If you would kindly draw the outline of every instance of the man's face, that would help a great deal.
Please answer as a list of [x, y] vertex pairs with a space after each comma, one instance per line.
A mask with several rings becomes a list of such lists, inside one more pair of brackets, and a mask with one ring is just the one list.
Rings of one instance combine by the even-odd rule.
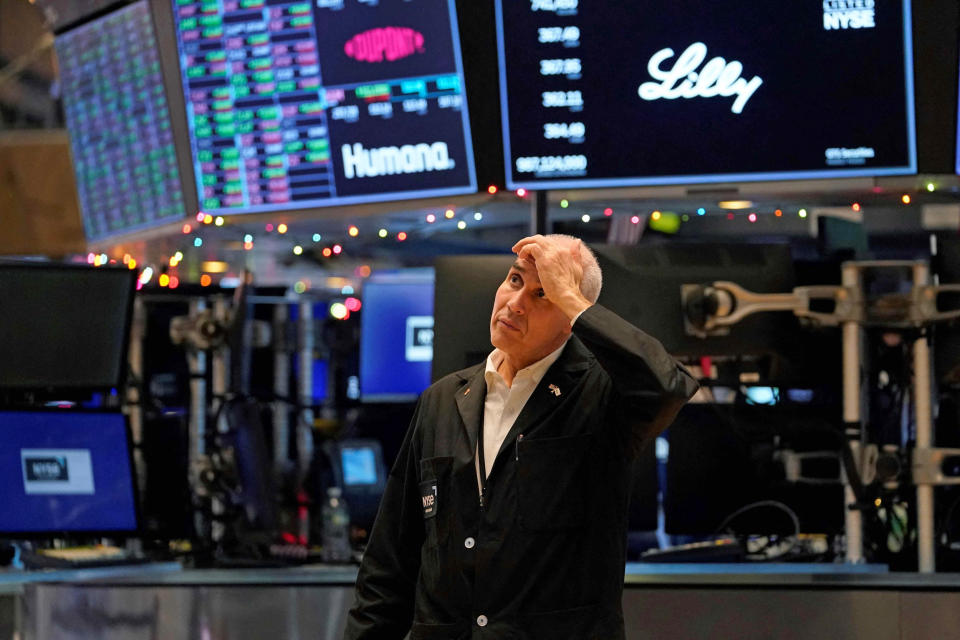
[[571, 332], [570, 321], [559, 308], [545, 298], [536, 268], [533, 263], [526, 260], [517, 260], [496, 292], [490, 325], [491, 343], [505, 353], [522, 368], [544, 357], [559, 347]]

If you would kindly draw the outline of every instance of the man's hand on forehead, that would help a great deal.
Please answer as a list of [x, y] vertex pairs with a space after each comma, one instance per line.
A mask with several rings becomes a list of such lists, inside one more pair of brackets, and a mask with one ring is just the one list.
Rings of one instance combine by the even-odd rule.
[[561, 308], [568, 317], [573, 318], [590, 304], [580, 291], [580, 285], [583, 275], [583, 270], [580, 257], [580, 241], [545, 237], [539, 234], [522, 239], [511, 248], [517, 255], [519, 260], [531, 262], [535, 267], [547, 300]]

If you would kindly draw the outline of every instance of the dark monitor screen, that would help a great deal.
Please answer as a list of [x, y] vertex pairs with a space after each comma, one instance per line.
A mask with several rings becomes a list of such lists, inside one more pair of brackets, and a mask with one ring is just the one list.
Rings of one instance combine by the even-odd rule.
[[0, 389], [106, 389], [119, 387], [124, 378], [136, 273], [129, 269], [44, 264], [0, 263]]
[[[713, 335], [703, 338], [688, 334], [685, 328], [681, 287], [685, 284], [703, 285], [722, 280], [731, 281], [754, 293], [790, 293], [796, 284], [796, 276], [790, 248], [788, 244], [675, 243], [629, 247], [594, 246], [604, 277], [603, 287], [599, 301], [636, 326], [660, 340], [672, 355], [689, 359], [711, 356], [737, 360], [758, 377], [753, 382], [792, 385], [826, 385], [839, 381], [841, 351], [839, 333], [835, 328], [812, 330], [803, 327], [791, 312], [760, 312], [747, 316], [724, 335]], [[719, 372], [722, 382], [739, 383], [739, 375], [744, 372], [735, 368]]]
[[496, 6], [507, 187], [561, 188], [907, 174], [917, 172], [910, 0], [883, 2], [772, 2], [765, 0], [728, 0], [706, 3], [689, 0], [591, 3], [574, 0], [536, 0], [517, 2], [496, 1]]
[[[839, 408], [772, 407], [740, 405], [687, 404], [666, 432], [669, 448], [663, 506], [665, 532], [672, 534], [711, 535], [741, 508], [760, 501], [773, 500], [781, 502], [795, 512], [804, 533], [835, 533], [843, 529], [843, 488], [839, 481], [840, 462], [825, 455], [814, 458], [805, 466], [806, 474], [818, 480], [834, 480], [820, 484], [787, 482], [782, 459], [776, 452], [777, 448], [803, 453], [840, 451], [840, 431], [831, 424], [831, 418], [839, 418]], [[793, 526], [788, 516], [778, 510], [763, 509], [746, 514], [733, 525], [738, 533], [793, 533]]]
[[184, 0], [172, 0], [182, 79], [198, 194], [202, 208], [207, 212], [256, 213], [477, 191], [454, 0], [320, 0], [316, 2], [270, 2], [263, 0], [218, 3]]
[[142, 230], [183, 219], [186, 212], [155, 34], [147, 1], [142, 0], [58, 36], [55, 41], [62, 89], [65, 119], [71, 142], [71, 149], [81, 212], [87, 240], [94, 241], [121, 234]]
[[360, 393], [362, 401], [386, 401], [393, 402], [415, 399], [430, 383], [431, 363], [433, 358], [434, 308], [434, 282], [432, 270], [376, 274], [364, 284], [361, 323], [360, 360]]
[[0, 535], [113, 532], [133, 532], [137, 530], [137, 513], [126, 418], [120, 413], [90, 413], [47, 411], [11, 412], [0, 412], [0, 505]]
[[435, 334], [432, 379], [437, 380], [447, 374], [482, 362], [493, 349], [490, 340], [490, 321], [496, 290], [504, 280], [515, 259], [513, 254], [497, 255], [450, 256], [438, 258], [435, 262], [436, 285], [435, 302]]
[[[796, 317], [787, 312], [759, 313], [744, 319], [726, 335], [701, 338], [685, 333], [681, 288], [682, 284], [704, 284], [727, 279], [758, 293], [789, 293], [795, 285], [794, 269], [789, 245], [765, 245], [699, 243], [686, 245], [592, 246], [603, 271], [603, 285], [599, 302], [662, 342], [672, 355], [689, 358], [719, 355], [729, 360], [743, 360], [719, 372], [723, 382], [737, 383], [741, 365], [760, 376], [757, 381], [819, 386], [840, 380], [840, 342], [837, 330], [810, 331], [801, 327]], [[489, 320], [495, 292], [515, 258], [511, 255], [440, 257], [436, 262], [436, 317], [433, 379], [482, 361], [492, 349], [489, 340]]]

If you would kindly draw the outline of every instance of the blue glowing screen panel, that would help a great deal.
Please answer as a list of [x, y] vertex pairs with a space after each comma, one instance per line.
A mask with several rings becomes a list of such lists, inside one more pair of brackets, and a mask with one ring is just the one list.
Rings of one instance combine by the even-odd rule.
[[465, 96], [454, 0], [225, 0], [219, 2], [172, 0], [198, 195], [204, 211], [262, 212], [477, 191]]
[[134, 484], [125, 417], [117, 413], [42, 412], [0, 412], [0, 505], [0, 533], [40, 534], [45, 533], [130, 532], [137, 530]]
[[66, 124], [69, 133], [79, 201], [86, 237], [92, 241], [119, 234], [145, 229], [183, 218], [186, 214], [155, 36], [147, 1], [140, 1], [57, 37], [55, 41], [60, 75]]
[[916, 172], [910, 8], [910, 0], [785, 2], [750, 0], [598, 3], [575, 0], [496, 0], [501, 96], [508, 187], [582, 187], [907, 174]]
[[344, 484], [349, 486], [358, 485], [373, 485], [379, 483], [375, 453], [372, 448], [341, 448], [341, 455], [342, 471]]
[[404, 274], [391, 277], [372, 278], [364, 285], [361, 321], [360, 368], [360, 391], [362, 401], [398, 401], [415, 399], [430, 383], [433, 348], [433, 320], [434, 286], [432, 270], [424, 274], [410, 275]]

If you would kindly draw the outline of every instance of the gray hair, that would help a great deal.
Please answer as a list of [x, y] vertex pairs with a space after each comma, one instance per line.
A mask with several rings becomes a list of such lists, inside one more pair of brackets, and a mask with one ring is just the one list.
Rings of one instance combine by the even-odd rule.
[[602, 272], [595, 255], [591, 249], [577, 237], [565, 234], [548, 234], [546, 238], [578, 243], [579, 247], [580, 261], [583, 272], [580, 288], [582, 295], [592, 303], [596, 303], [602, 287]]

